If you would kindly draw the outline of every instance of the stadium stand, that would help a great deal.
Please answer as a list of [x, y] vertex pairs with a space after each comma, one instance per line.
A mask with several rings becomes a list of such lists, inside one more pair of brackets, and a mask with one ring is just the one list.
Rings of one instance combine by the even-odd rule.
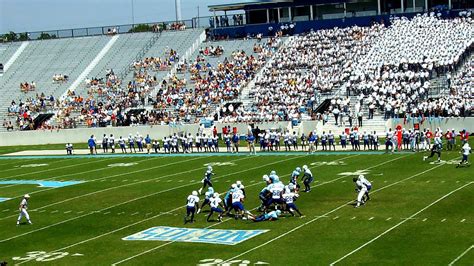
[[[432, 12], [411, 18], [394, 18], [386, 25], [382, 23], [366, 27], [356, 26], [317, 30], [296, 36], [271, 38], [239, 39], [233, 40], [201, 42], [202, 29], [139, 33], [39, 41], [32, 41], [0, 80], [0, 86], [9, 92], [8, 97], [2, 97], [0, 104], [8, 108], [7, 112], [0, 114], [0, 119], [15, 119], [17, 126], [24, 127], [40, 113], [55, 112], [54, 118], [39, 126], [68, 128], [77, 127], [116, 126], [138, 124], [195, 123], [202, 119], [233, 122], [293, 121], [297, 124], [303, 120], [321, 120], [332, 125], [347, 125], [360, 119], [369, 119], [368, 124], [384, 124], [383, 119], [436, 116], [471, 116], [473, 101], [472, 88], [474, 27], [471, 18], [442, 19]], [[11, 43], [0, 46], [0, 59], [5, 61], [14, 54], [20, 43]], [[20, 83], [25, 86], [24, 93], [19, 89]]]

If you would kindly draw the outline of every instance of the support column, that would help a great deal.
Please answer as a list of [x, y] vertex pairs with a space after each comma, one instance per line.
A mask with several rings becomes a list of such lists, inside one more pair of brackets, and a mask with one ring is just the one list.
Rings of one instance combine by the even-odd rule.
[[346, 2], [343, 3], [344, 11], [344, 18], [348, 17], [347, 16], [347, 11]]
[[270, 14], [269, 9], [266, 9], [267, 23], [271, 22], [270, 21]]
[[413, 12], [417, 11], [416, 10], [416, 4], [415, 0], [412, 0]]
[[404, 10], [404, 0], [400, 0], [401, 2], [401, 11], [403, 14]]
[[291, 7], [288, 7], [289, 20], [291, 23], [292, 20]]
[[280, 8], [277, 8], [277, 14], [278, 18], [277, 21], [279, 24], [280, 20]]
[[217, 27], [216, 20], [216, 12], [214, 9], [213, 13], [213, 17], [214, 23], [213, 21], [214, 27], [215, 29]]
[[380, 1], [382, 0], [377, 0], [377, 7], [378, 15], [381, 15], [381, 2]]
[[451, 10], [452, 8], [452, 0], [448, 0], [448, 9]]
[[313, 11], [313, 6], [311, 5], [309, 6], [310, 10], [310, 19], [311, 21], [314, 20]]
[[428, 10], [428, 0], [425, 0], [425, 10], [423, 11], [427, 12]]

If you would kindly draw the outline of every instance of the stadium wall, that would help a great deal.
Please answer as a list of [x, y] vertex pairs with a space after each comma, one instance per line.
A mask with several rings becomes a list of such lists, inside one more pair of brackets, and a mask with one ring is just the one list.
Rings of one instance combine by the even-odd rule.
[[[54, 131], [41, 130], [31, 131], [24, 131], [4, 132], [0, 133], [0, 146], [36, 145], [45, 144], [85, 143], [91, 135], [95, 135], [99, 141], [103, 134], [114, 134], [116, 139], [120, 136], [125, 138], [130, 134], [135, 134], [138, 132], [145, 137], [147, 133], [153, 138], [161, 139], [174, 133], [187, 132], [194, 135], [198, 132], [199, 124], [190, 124], [184, 125], [171, 126], [167, 125], [145, 126], [121, 127], [93, 128], [83, 128]], [[407, 128], [412, 128], [415, 123], [420, 123], [420, 128], [429, 128], [433, 131], [438, 127], [444, 130], [455, 128], [457, 130], [465, 129], [469, 132], [474, 132], [474, 117], [466, 118], [447, 118], [441, 119], [437, 118], [429, 119], [425, 119], [422, 124], [417, 120], [412, 120], [404, 124], [402, 119], [391, 119], [386, 122], [386, 128], [394, 128], [399, 124]], [[268, 129], [272, 128], [279, 129], [287, 129], [305, 133], [323, 126], [317, 121], [304, 121], [294, 128], [290, 122], [264, 123], [254, 124], [261, 129]], [[214, 123], [219, 133], [222, 132], [223, 127], [229, 125], [236, 127], [239, 133], [246, 134], [248, 129], [248, 124], [241, 123], [237, 124], [232, 124]], [[205, 128], [204, 133], [210, 133], [213, 128]], [[363, 128], [370, 131], [368, 126]], [[385, 133], [378, 131], [382, 136]]]

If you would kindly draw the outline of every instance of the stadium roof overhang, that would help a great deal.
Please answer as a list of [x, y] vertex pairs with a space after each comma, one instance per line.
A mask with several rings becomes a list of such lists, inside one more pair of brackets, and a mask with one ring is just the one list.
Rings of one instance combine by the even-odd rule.
[[248, 10], [263, 9], [284, 7], [293, 6], [313, 5], [317, 5], [333, 3], [340, 3], [349, 2], [349, 0], [254, 0], [256, 1], [251, 1], [232, 3], [227, 4], [211, 5], [208, 6], [210, 12], [226, 11], [243, 10]]

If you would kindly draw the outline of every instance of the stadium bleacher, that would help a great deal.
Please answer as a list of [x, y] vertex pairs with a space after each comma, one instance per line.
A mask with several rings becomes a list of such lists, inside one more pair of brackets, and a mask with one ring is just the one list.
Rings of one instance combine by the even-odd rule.
[[[298, 36], [278, 38], [275, 43], [267, 44], [268, 40], [244, 39], [197, 43], [203, 31], [199, 29], [176, 31], [152, 32], [38, 41], [32, 41], [0, 79], [0, 86], [8, 91], [8, 97], [2, 97], [0, 104], [8, 111], [0, 113], [0, 119], [16, 119], [12, 112], [23, 113], [25, 102], [29, 109], [29, 115], [34, 117], [37, 113], [58, 112], [51, 123], [63, 126], [65, 117], [70, 126], [95, 126], [102, 124], [122, 125], [111, 121], [112, 117], [129, 121], [130, 117], [122, 117], [129, 108], [144, 108], [141, 122], [167, 123], [171, 121], [193, 122], [202, 117], [228, 122], [236, 121], [249, 122], [255, 121], [308, 120], [320, 119], [325, 115], [313, 112], [324, 99], [347, 98], [347, 106], [331, 104], [325, 112], [331, 114], [336, 107], [346, 119], [375, 114], [377, 123], [380, 117], [403, 117], [410, 115], [462, 116], [471, 114], [473, 95], [469, 88], [472, 77], [471, 69], [474, 29], [471, 18], [440, 19], [434, 14], [423, 14], [410, 19], [394, 19], [388, 27], [378, 23], [368, 27], [354, 27], [317, 30]], [[8, 61], [19, 47], [19, 42], [0, 45], [0, 61]], [[140, 62], [159, 57], [158, 62], [166, 62], [166, 66], [143, 67]], [[35, 83], [35, 91], [21, 92], [19, 86], [22, 82]], [[216, 55], [204, 55], [203, 50], [220, 47], [223, 51]], [[53, 75], [67, 75], [68, 81], [53, 83]], [[446, 87], [449, 82], [452, 90], [433, 90], [433, 84]], [[230, 112], [224, 107], [238, 101], [238, 109]], [[100, 60], [91, 65], [94, 59], [110, 43]], [[158, 113], [160, 120], [144, 118]], [[426, 35], [434, 36], [431, 42], [423, 42]], [[10, 108], [12, 99], [17, 106]], [[170, 58], [171, 51], [177, 55]], [[87, 76], [81, 79], [86, 69]]]

